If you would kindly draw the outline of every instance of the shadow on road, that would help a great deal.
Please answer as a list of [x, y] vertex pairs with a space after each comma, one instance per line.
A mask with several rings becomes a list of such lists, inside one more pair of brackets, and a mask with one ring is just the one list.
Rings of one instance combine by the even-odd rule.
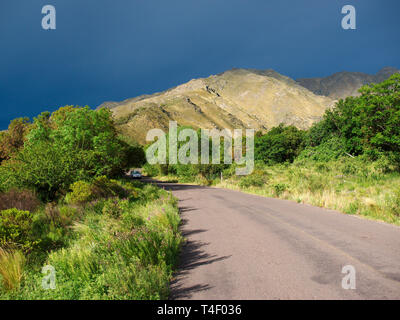
[[[230, 258], [230, 256], [218, 257], [214, 255], [207, 254], [202, 248], [208, 245], [208, 243], [188, 240], [183, 247], [180, 256], [181, 262], [178, 269], [179, 271], [174, 279], [171, 283], [171, 293], [170, 300], [181, 299], [190, 299], [193, 293], [209, 290], [213, 287], [208, 284], [198, 284], [191, 286], [183, 286], [184, 280], [188, 273], [188, 271], [203, 265], [206, 265]], [[187, 230], [182, 232], [183, 236], [186, 237], [198, 233], [206, 232], [208, 230]]]
[[[171, 293], [170, 300], [183, 299], [190, 299], [194, 293], [208, 290], [212, 288], [208, 283], [189, 285], [184, 285], [186, 277], [188, 276], [189, 271], [201, 266], [210, 264], [230, 258], [230, 256], [219, 257], [215, 255], [208, 254], [205, 249], [208, 243], [199, 241], [190, 240], [191, 236], [209, 231], [205, 229], [191, 229], [187, 228], [188, 219], [182, 216], [181, 226], [180, 226], [183, 237], [187, 239], [187, 241], [183, 246], [180, 255], [180, 262], [175, 279], [171, 283]], [[181, 213], [188, 213], [196, 210], [196, 208], [190, 207], [180, 207]]]

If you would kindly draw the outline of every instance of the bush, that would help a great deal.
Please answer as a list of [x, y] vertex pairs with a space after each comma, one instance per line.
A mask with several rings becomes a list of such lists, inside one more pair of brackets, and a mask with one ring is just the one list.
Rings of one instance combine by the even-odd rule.
[[36, 196], [34, 192], [27, 190], [19, 190], [13, 189], [5, 193], [0, 194], [0, 210], [5, 210], [15, 208], [19, 210], [34, 212], [39, 206], [40, 202]]
[[72, 204], [83, 204], [100, 198], [119, 197], [121, 198], [129, 196], [130, 193], [134, 195], [134, 189], [130, 192], [117, 183], [119, 182], [113, 180], [109, 180], [106, 176], [102, 176], [94, 179], [92, 183], [84, 181], [77, 181], [71, 185], [71, 192], [67, 194], [65, 199], [67, 203]]
[[158, 187], [151, 184], [146, 184], [141, 191], [139, 196], [141, 200], [141, 202], [145, 202], [145, 203], [158, 199], [160, 196], [160, 192]]
[[176, 169], [176, 173], [179, 177], [188, 178], [193, 178], [199, 173], [198, 166], [190, 165], [191, 164], [186, 165], [182, 164], [173, 165]]
[[143, 168], [144, 173], [148, 176], [151, 177], [158, 176], [160, 172], [157, 166], [146, 163]]
[[102, 176], [94, 179], [92, 183], [92, 191], [96, 199], [100, 198], [117, 197], [124, 198], [122, 197], [127, 197], [129, 194], [126, 189], [124, 189], [121, 185], [120, 186], [116, 180], [109, 180], [106, 176]]
[[84, 181], [78, 181], [74, 183], [70, 187], [72, 191], [68, 193], [65, 199], [67, 203], [72, 204], [81, 204], [86, 203], [92, 200], [94, 200], [95, 196], [93, 191], [93, 187], [91, 183]]
[[60, 220], [63, 221], [71, 221], [79, 217], [80, 213], [80, 212], [78, 209], [78, 208], [70, 206], [62, 206], [58, 208], [59, 210]]
[[273, 186], [275, 194], [279, 197], [283, 192], [287, 190], [287, 185], [285, 184], [276, 184]]
[[261, 187], [265, 185], [266, 181], [266, 177], [256, 174], [251, 174], [253, 175], [246, 176], [241, 178], [239, 184], [240, 188], [259, 187]]
[[311, 160], [325, 162], [337, 159], [346, 155], [345, 151], [345, 143], [344, 139], [336, 137], [332, 137], [332, 138], [326, 141], [315, 147], [308, 147], [301, 152], [296, 161], [307, 160]]
[[78, 209], [74, 207], [68, 206], [63, 206], [59, 207], [54, 203], [48, 203], [45, 208], [45, 214], [47, 219], [55, 226], [66, 227], [72, 224], [73, 219], [77, 217], [78, 215]]
[[211, 186], [213, 182], [212, 180], [206, 179], [208, 178], [201, 176], [203, 175], [199, 175], [195, 178], [195, 182], [200, 185], [203, 186]]
[[373, 164], [373, 168], [376, 172], [381, 174], [385, 174], [393, 172], [400, 171], [399, 164], [399, 162], [395, 160], [395, 156], [391, 153], [387, 153], [385, 154], [380, 154], [376, 160]]
[[285, 126], [282, 124], [277, 127], [272, 128], [267, 134], [255, 137], [255, 160], [261, 160], [268, 164], [278, 163], [291, 162], [297, 157], [302, 150], [305, 138], [305, 132], [293, 126]]
[[122, 211], [121, 206], [120, 208], [119, 202], [117, 198], [113, 198], [115, 199], [110, 199], [106, 200], [103, 207], [102, 212], [104, 215], [108, 215], [112, 217], [117, 218], [121, 215]]
[[7, 210], [0, 211], [0, 247], [11, 247], [16, 246], [20, 247], [25, 251], [29, 251], [33, 249], [40, 241], [35, 239], [32, 226], [33, 222], [33, 215], [28, 211], [23, 211], [16, 209], [9, 209]]

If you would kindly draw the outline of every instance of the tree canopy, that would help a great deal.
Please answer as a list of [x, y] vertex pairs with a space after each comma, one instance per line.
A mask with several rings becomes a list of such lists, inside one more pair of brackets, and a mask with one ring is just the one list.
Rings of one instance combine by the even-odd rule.
[[92, 110], [88, 107], [80, 107], [66, 106], [52, 113], [44, 112], [35, 118], [30, 130], [24, 138], [24, 147], [3, 162], [1, 169], [4, 175], [3, 182], [7, 185], [35, 189], [44, 197], [54, 198], [58, 192], [65, 192], [71, 183], [80, 180], [88, 180], [94, 177], [101, 176], [116, 177], [132, 166], [141, 166], [144, 161], [144, 154], [142, 148], [120, 137], [114, 125], [111, 111], [105, 108], [98, 110]]

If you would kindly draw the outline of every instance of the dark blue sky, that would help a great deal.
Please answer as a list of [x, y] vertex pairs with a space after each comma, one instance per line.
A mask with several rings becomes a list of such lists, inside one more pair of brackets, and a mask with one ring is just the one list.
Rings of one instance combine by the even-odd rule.
[[[112, 100], [118, 101], [141, 94], [157, 92], [185, 82], [193, 78], [209, 76], [235, 67], [267, 69], [271, 68], [292, 78], [324, 76], [343, 70], [375, 73], [384, 66], [400, 67], [400, 1], [394, 0], [159, 0], [0, 0], [0, 129], [5, 129], [11, 119], [22, 116], [35, 116], [45, 110], [52, 111], [63, 105], [71, 104], [96, 106], [105, 101]], [[57, 11], [57, 30], [46, 31], [41, 28], [41, 8], [47, 4], [54, 5]], [[357, 30], [342, 30], [341, 25], [341, 8], [346, 4], [354, 5], [357, 11]]]

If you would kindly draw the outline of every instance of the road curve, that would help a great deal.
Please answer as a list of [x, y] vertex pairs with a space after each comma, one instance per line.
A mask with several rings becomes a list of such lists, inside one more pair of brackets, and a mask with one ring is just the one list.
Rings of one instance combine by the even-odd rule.
[[[180, 269], [171, 285], [171, 299], [304, 299], [400, 299], [400, 227], [363, 219], [329, 210], [288, 201], [262, 197], [229, 190], [196, 186], [165, 183], [157, 183], [162, 187], [173, 192], [178, 199], [182, 218], [182, 233], [188, 239], [182, 251]], [[347, 275], [342, 273], [342, 268], [348, 265], [354, 266], [356, 273], [356, 289], [342, 289], [342, 279]]]

